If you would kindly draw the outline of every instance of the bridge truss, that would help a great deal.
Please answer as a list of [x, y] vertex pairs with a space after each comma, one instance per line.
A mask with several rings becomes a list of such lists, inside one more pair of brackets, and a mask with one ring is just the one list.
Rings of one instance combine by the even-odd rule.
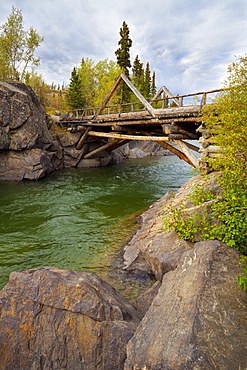
[[[69, 112], [60, 122], [70, 130], [81, 132], [81, 137], [75, 149], [80, 150], [88, 137], [101, 138], [110, 138], [109, 142], [90, 152], [85, 154], [83, 158], [91, 158], [101, 151], [106, 150], [109, 152], [123, 145], [132, 140], [141, 140], [158, 142], [161, 146], [167, 149], [197, 169], [199, 165], [198, 155], [194, 154], [201, 148], [187, 141], [198, 140], [201, 135], [201, 131], [197, 129], [202, 125], [201, 111], [202, 107], [206, 104], [210, 93], [210, 97], [221, 90], [217, 90], [177, 96], [173, 96], [169, 90], [164, 86], [159, 90], [152, 100], [148, 102], [130, 81], [125, 74], [121, 73], [108, 95], [100, 107], [74, 110]], [[118, 105], [108, 105], [111, 99], [121, 82], [126, 84], [138, 99], [138, 102]]]

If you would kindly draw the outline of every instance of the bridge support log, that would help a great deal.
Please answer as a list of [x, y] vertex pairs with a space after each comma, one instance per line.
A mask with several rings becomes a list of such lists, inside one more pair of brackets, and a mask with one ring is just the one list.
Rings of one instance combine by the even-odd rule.
[[93, 127], [89, 126], [81, 137], [76, 147], [77, 150], [79, 150], [83, 147], [82, 146], [87, 138], [88, 137], [88, 133], [92, 128]]
[[199, 161], [197, 157], [195, 155], [190, 149], [187, 145], [187, 143], [180, 140], [174, 140], [174, 141], [179, 147], [189, 160], [194, 168], [199, 168]]
[[189, 160], [185, 154], [176, 148], [172, 146], [172, 145], [168, 143], [163, 141], [164, 142], [156, 142], [159, 144], [163, 147], [167, 149], [174, 154], [178, 156], [178, 157], [194, 167], [193, 163]]
[[120, 141], [117, 143], [106, 149], [107, 152], [110, 152], [128, 143], [130, 140], [124, 140]]
[[169, 140], [168, 137], [156, 136], [150, 136], [152, 135], [147, 136], [137, 135], [123, 134], [108, 132], [110, 133], [104, 132], [90, 131], [89, 130], [88, 135], [98, 137], [105, 137], [119, 139], [135, 140], [152, 141], [167, 141]]
[[96, 154], [104, 150], [108, 149], [112, 146], [115, 146], [120, 140], [121, 139], [116, 139], [114, 140], [113, 140], [102, 146], [85, 155], [83, 158], [86, 159], [88, 159], [92, 157]]

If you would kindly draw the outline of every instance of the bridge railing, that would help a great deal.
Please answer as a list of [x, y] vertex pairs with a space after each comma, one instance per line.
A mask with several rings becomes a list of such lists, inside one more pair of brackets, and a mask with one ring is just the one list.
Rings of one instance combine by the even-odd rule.
[[[194, 106], [196, 105], [202, 107], [206, 104], [209, 104], [213, 102], [213, 99], [217, 93], [219, 93], [223, 89], [210, 90], [212, 91], [193, 93], [195, 94], [188, 94], [172, 96], [164, 96], [161, 98], [149, 101], [154, 109], [160, 109], [181, 107], [190, 106]], [[133, 102], [121, 104], [108, 105], [101, 111], [100, 115], [120, 114], [124, 112], [132, 112], [145, 111], [144, 105], [139, 101], [137, 102]], [[68, 117], [77, 119], [81, 118], [88, 116], [96, 116], [100, 108], [101, 107], [92, 107], [88, 108], [70, 110], [68, 113]]]

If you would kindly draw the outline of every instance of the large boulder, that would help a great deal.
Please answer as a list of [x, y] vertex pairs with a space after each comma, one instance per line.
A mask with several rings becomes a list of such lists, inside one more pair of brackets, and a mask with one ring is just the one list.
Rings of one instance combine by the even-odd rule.
[[[59, 160], [57, 152], [53, 153], [43, 150], [39, 149], [30, 149], [16, 152], [14, 151], [7, 151], [0, 154], [0, 174], [1, 180], [11, 181], [32, 180], [36, 180], [43, 177], [57, 168], [62, 160], [62, 153]], [[59, 164], [56, 167], [56, 162]]]
[[127, 357], [124, 370], [156, 370], [167, 369], [171, 370], [186, 369], [197, 369], [210, 370], [214, 369], [231, 370], [246, 370], [247, 366], [247, 322], [246, 318], [247, 306], [247, 294], [238, 287], [236, 274], [241, 274], [241, 269], [238, 260], [240, 253], [218, 241], [207, 241], [194, 244], [194, 248], [185, 252], [177, 268], [165, 274], [160, 288], [149, 309], [127, 347]]
[[219, 191], [216, 180], [216, 176], [213, 172], [206, 179], [199, 175], [191, 179], [180, 188], [176, 194], [169, 192], [152, 205], [148, 210], [141, 215], [142, 219], [142, 225], [140, 229], [134, 236], [130, 242], [125, 246], [123, 258], [124, 269], [129, 270], [139, 269], [155, 275], [156, 279], [161, 281], [165, 273], [176, 268], [184, 252], [190, 250], [195, 244], [181, 239], [174, 230], [168, 231], [164, 229], [164, 216], [169, 208], [178, 208], [184, 203], [187, 213], [190, 209], [192, 213], [195, 212], [193, 203], [189, 200], [188, 195], [192, 194], [194, 188], [200, 185], [217, 193]]
[[9, 149], [16, 150], [30, 149], [34, 148], [47, 149], [52, 143], [52, 138], [47, 126], [48, 117], [44, 109], [41, 105], [39, 100], [36, 96], [31, 88], [24, 84], [15, 82], [8, 82], [0, 81], [0, 123], [8, 133], [9, 139]]
[[118, 370], [123, 368], [126, 355], [126, 344], [132, 336], [140, 320], [134, 307], [123, 298], [114, 288], [91, 272], [78, 272], [70, 270], [62, 270], [52, 267], [44, 267], [22, 272], [12, 272], [9, 282], [0, 293], [0, 347], [1, 369], [53, 369]]
[[49, 122], [49, 117], [31, 88], [24, 84], [16, 82], [8, 82], [0, 81], [0, 180], [24, 180], [22, 179], [36, 180], [55, 170], [62, 168], [63, 164], [63, 157], [61, 148], [48, 130]]

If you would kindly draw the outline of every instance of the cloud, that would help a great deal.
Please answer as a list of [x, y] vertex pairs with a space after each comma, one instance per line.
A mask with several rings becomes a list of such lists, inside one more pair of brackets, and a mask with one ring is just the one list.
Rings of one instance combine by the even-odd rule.
[[[107, 58], [115, 60], [115, 52], [119, 38], [119, 30], [124, 20], [128, 23], [133, 44], [131, 51], [132, 62], [137, 54], [144, 64], [149, 60], [152, 70], [156, 70], [157, 87], [165, 85], [175, 94], [208, 90], [220, 87], [226, 75], [227, 65], [235, 59], [234, 55], [244, 55], [247, 49], [247, 0], [185, 0], [166, 0], [154, 2], [147, 0], [93, 0], [47, 0], [33, 2], [29, 0], [12, 0], [14, 6], [22, 10], [26, 28], [32, 25], [45, 40], [37, 52], [41, 57], [41, 63], [39, 69], [48, 83], [68, 83], [73, 66], [78, 65], [83, 57], [88, 57], [97, 61]], [[0, 6], [0, 24], [4, 23], [11, 10], [11, 6], [1, 1]]]

